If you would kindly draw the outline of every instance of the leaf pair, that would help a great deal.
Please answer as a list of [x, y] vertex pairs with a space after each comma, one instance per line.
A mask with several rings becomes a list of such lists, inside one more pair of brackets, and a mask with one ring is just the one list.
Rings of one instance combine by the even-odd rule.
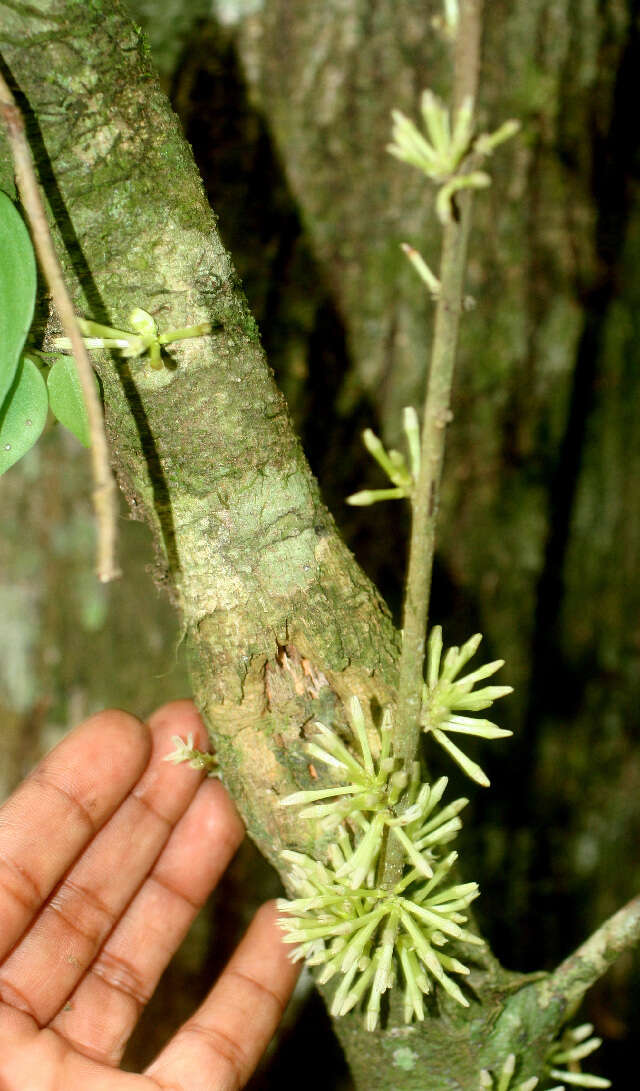
[[34, 445], [44, 428], [49, 407], [61, 423], [72, 431], [85, 446], [89, 446], [88, 422], [77, 373], [72, 360], [61, 358], [54, 363], [45, 382], [38, 364], [28, 353], [24, 355], [24, 346], [33, 320], [37, 283], [35, 257], [31, 240], [25, 224], [8, 195], [0, 191], [0, 251], [2, 258], [0, 265], [0, 474], [4, 473]]

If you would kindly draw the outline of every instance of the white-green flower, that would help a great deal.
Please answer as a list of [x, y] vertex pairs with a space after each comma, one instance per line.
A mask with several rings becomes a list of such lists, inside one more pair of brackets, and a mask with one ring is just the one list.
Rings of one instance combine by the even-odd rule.
[[449, 734], [470, 735], [488, 739], [508, 737], [513, 732], [499, 728], [489, 720], [467, 714], [489, 708], [493, 701], [512, 692], [511, 686], [485, 686], [479, 689], [473, 689], [476, 683], [487, 678], [504, 665], [504, 660], [493, 661], [461, 677], [456, 677], [476, 651], [482, 638], [480, 634], [473, 635], [461, 648], [451, 647], [442, 661], [442, 629], [435, 625], [430, 635], [428, 644], [427, 679], [423, 688], [421, 723], [425, 732], [432, 735], [471, 779], [484, 786], [490, 783], [482, 769], [474, 762], [449, 738]]
[[342, 1016], [366, 998], [366, 1027], [372, 1031], [377, 1025], [382, 995], [401, 979], [404, 984], [404, 1012], [406, 1021], [424, 1018], [423, 998], [437, 981], [459, 1004], [469, 1004], [450, 974], [468, 974], [467, 966], [441, 950], [451, 940], [475, 945], [483, 942], [462, 927], [466, 920], [464, 911], [479, 892], [475, 882], [441, 887], [458, 854], [454, 852], [438, 863], [429, 881], [414, 867], [391, 889], [366, 884], [355, 890], [346, 881], [343, 870], [357, 850], [345, 828], [341, 827], [328, 865], [297, 852], [283, 852], [283, 858], [290, 866], [289, 881], [299, 897], [291, 901], [281, 900], [278, 906], [284, 915], [279, 922], [286, 933], [285, 942], [295, 944], [292, 959], [306, 958], [308, 964], [322, 967], [319, 979], [324, 984], [340, 972], [343, 976], [334, 994], [331, 1010], [335, 1016]]
[[[212, 327], [210, 322], [204, 322], [194, 326], [168, 330], [159, 335], [155, 320], [151, 314], [139, 307], [135, 307], [131, 312], [128, 320], [133, 330], [124, 330], [99, 324], [91, 320], [77, 319], [87, 349], [105, 348], [117, 351], [125, 358], [136, 358], [148, 353], [151, 366], [159, 370], [162, 366], [161, 350], [163, 346], [179, 340], [205, 336], [211, 333]], [[71, 350], [71, 341], [65, 337], [57, 337], [53, 341], [55, 348]]]
[[516, 1054], [510, 1053], [506, 1058], [498, 1074], [492, 1073], [485, 1069], [481, 1070], [479, 1091], [533, 1091], [538, 1087], [539, 1081], [536, 1076], [517, 1084], [512, 1083], [516, 1068]]
[[215, 777], [219, 775], [218, 761], [215, 754], [202, 751], [194, 747], [193, 736], [190, 732], [186, 741], [178, 736], [173, 736], [171, 741], [174, 745], [174, 750], [164, 756], [163, 760], [175, 764], [187, 763], [192, 768], [206, 771], [208, 776]]
[[[286, 851], [281, 855], [288, 867], [290, 885], [297, 898], [279, 903], [286, 942], [297, 945], [291, 957], [322, 967], [319, 981], [326, 982], [340, 972], [343, 976], [334, 994], [331, 1012], [340, 1016], [364, 1001], [367, 1027], [373, 1031], [378, 1021], [382, 995], [398, 981], [403, 981], [405, 1021], [424, 1018], [423, 996], [437, 983], [454, 999], [465, 1006], [468, 1002], [450, 974], [467, 974], [465, 965], [442, 949], [451, 941], [474, 944], [483, 942], [463, 927], [467, 919], [464, 911], [479, 892], [476, 882], [442, 886], [457, 856], [454, 851], [443, 857], [441, 853], [461, 828], [459, 813], [468, 801], [462, 798], [440, 807], [448, 779], [444, 776], [432, 785], [421, 781], [419, 762], [412, 763], [410, 779], [397, 769], [392, 750], [392, 722], [389, 710], [385, 711], [374, 755], [360, 702], [355, 696], [349, 700], [349, 719], [358, 753], [352, 752], [335, 731], [317, 723], [319, 733], [307, 747], [310, 755], [339, 771], [345, 783], [299, 792], [282, 800], [283, 806], [302, 805], [301, 816], [318, 820], [334, 834], [324, 861], [299, 852]], [[380, 885], [381, 849], [394, 840], [404, 859], [401, 877], [391, 889]]]
[[438, 97], [428, 89], [422, 93], [420, 106], [426, 134], [425, 136], [411, 120], [399, 110], [393, 110], [392, 142], [387, 149], [395, 157], [417, 167], [437, 183], [446, 183], [457, 170], [470, 149], [473, 132], [473, 101], [469, 96], [465, 99], [452, 121], [450, 111]]
[[[459, 814], [468, 801], [462, 798], [440, 808], [447, 781], [445, 776], [432, 785], [421, 783], [419, 762], [413, 763], [410, 782], [396, 768], [391, 748], [392, 725], [389, 710], [384, 713], [380, 734], [378, 758], [374, 758], [360, 702], [354, 696], [349, 703], [349, 719], [360, 754], [356, 756], [326, 725], [319, 725], [319, 740], [307, 744], [310, 755], [340, 771], [346, 784], [296, 793], [282, 801], [284, 805], [303, 805], [302, 816], [320, 821], [334, 832], [326, 863], [299, 852], [287, 851], [281, 854], [289, 869], [289, 882], [297, 898], [279, 903], [287, 942], [296, 945], [292, 958], [306, 958], [310, 965], [322, 966], [320, 982], [328, 982], [337, 972], [344, 975], [334, 994], [332, 1013], [344, 1014], [366, 998], [366, 1026], [373, 1030], [377, 1024], [382, 996], [398, 980], [404, 981], [406, 1021], [424, 1018], [423, 996], [438, 982], [460, 1004], [468, 1003], [451, 975], [468, 973], [466, 966], [440, 949], [452, 941], [474, 944], [482, 941], [463, 927], [467, 919], [464, 911], [479, 891], [475, 883], [442, 886], [457, 856], [454, 851], [442, 858], [442, 849], [455, 837], [461, 826]], [[381, 847], [395, 839], [405, 860], [401, 879], [390, 889], [377, 885]]]
[[416, 167], [440, 187], [436, 199], [436, 211], [441, 223], [450, 223], [454, 216], [453, 198], [459, 190], [487, 188], [491, 183], [490, 175], [477, 168], [478, 161], [492, 154], [495, 149], [519, 130], [521, 124], [514, 120], [508, 120], [492, 133], [484, 133], [474, 139], [473, 113], [474, 105], [471, 97], [466, 97], [454, 116], [441, 100], [428, 89], [421, 95], [421, 110], [425, 132], [421, 132], [411, 119], [398, 110], [393, 111], [392, 143], [386, 149], [395, 157]]
[[300, 812], [301, 817], [319, 819], [327, 830], [333, 829], [348, 816], [361, 812], [368, 812], [394, 804], [407, 784], [407, 776], [394, 772], [395, 762], [391, 754], [392, 723], [390, 710], [386, 710], [383, 716], [379, 738], [379, 757], [374, 760], [369, 741], [365, 720], [359, 700], [353, 696], [349, 702], [349, 721], [360, 756], [350, 750], [333, 730], [318, 721], [315, 725], [318, 733], [306, 748], [310, 756], [338, 771], [344, 783], [330, 787], [297, 792], [281, 800], [281, 806], [311, 805]]
[[607, 1079], [580, 1071], [580, 1061], [598, 1049], [602, 1042], [600, 1038], [592, 1036], [594, 1028], [592, 1024], [586, 1023], [573, 1028], [567, 1028], [557, 1042], [553, 1044], [546, 1058], [545, 1073], [547, 1077], [560, 1082], [548, 1091], [567, 1091], [565, 1086], [587, 1088], [610, 1088], [612, 1083]]
[[[390, 710], [385, 710], [381, 724], [378, 760], [373, 758], [361, 705], [355, 696], [349, 702], [350, 722], [361, 756], [357, 756], [349, 750], [336, 733], [321, 723], [317, 723], [319, 743], [314, 740], [307, 745], [307, 752], [317, 760], [339, 770], [347, 783], [324, 788], [300, 791], [282, 799], [281, 806], [305, 805], [301, 817], [320, 821], [327, 831], [333, 830], [346, 819], [350, 820], [358, 843], [337, 867], [338, 878], [348, 880], [353, 888], [358, 888], [374, 874], [385, 834], [399, 842], [408, 861], [424, 877], [431, 878], [435, 848], [448, 843], [462, 826], [458, 814], [468, 802], [464, 797], [454, 801], [442, 810], [436, 811], [448, 782], [444, 776], [433, 785], [420, 783], [419, 763], [413, 764], [411, 784], [407, 784], [407, 774], [396, 770], [391, 750], [392, 722]], [[402, 810], [395, 809], [402, 794], [406, 796]]]

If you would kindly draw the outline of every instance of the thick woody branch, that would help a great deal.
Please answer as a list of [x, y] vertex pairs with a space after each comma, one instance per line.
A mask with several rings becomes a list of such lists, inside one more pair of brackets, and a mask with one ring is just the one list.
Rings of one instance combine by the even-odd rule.
[[581, 946], [559, 965], [555, 971], [538, 986], [539, 1000], [543, 1007], [555, 997], [563, 997], [569, 1007], [579, 1003], [586, 991], [603, 975], [622, 953], [634, 947], [640, 940], [640, 896], [639, 894], [600, 926]]

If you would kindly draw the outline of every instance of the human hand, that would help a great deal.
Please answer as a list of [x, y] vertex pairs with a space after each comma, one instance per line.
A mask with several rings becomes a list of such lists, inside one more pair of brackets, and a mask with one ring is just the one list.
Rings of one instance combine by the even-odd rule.
[[171, 736], [193, 734], [196, 746], [206, 749], [206, 734], [192, 703], [182, 700], [159, 709], [145, 726], [129, 714], [112, 710], [95, 715], [67, 736], [38, 766], [0, 810], [0, 1088], [11, 1091], [238, 1091], [250, 1076], [279, 1021], [298, 976], [280, 939], [273, 902], [261, 908], [216, 985], [194, 1015], [183, 1025], [142, 1076], [116, 1070], [143, 1007], [193, 919], [231, 859], [244, 834], [241, 820], [221, 784], [184, 765], [175, 767], [161, 760], [172, 749]]

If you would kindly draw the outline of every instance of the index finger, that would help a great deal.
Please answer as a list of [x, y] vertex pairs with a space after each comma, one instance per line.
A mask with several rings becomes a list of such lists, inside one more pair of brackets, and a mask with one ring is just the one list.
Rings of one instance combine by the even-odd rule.
[[107, 711], [93, 716], [68, 735], [40, 763], [0, 810], [0, 959], [4, 958], [24, 932], [61, 877], [139, 779], [148, 759], [150, 744], [148, 728], [134, 717], [119, 711]]

